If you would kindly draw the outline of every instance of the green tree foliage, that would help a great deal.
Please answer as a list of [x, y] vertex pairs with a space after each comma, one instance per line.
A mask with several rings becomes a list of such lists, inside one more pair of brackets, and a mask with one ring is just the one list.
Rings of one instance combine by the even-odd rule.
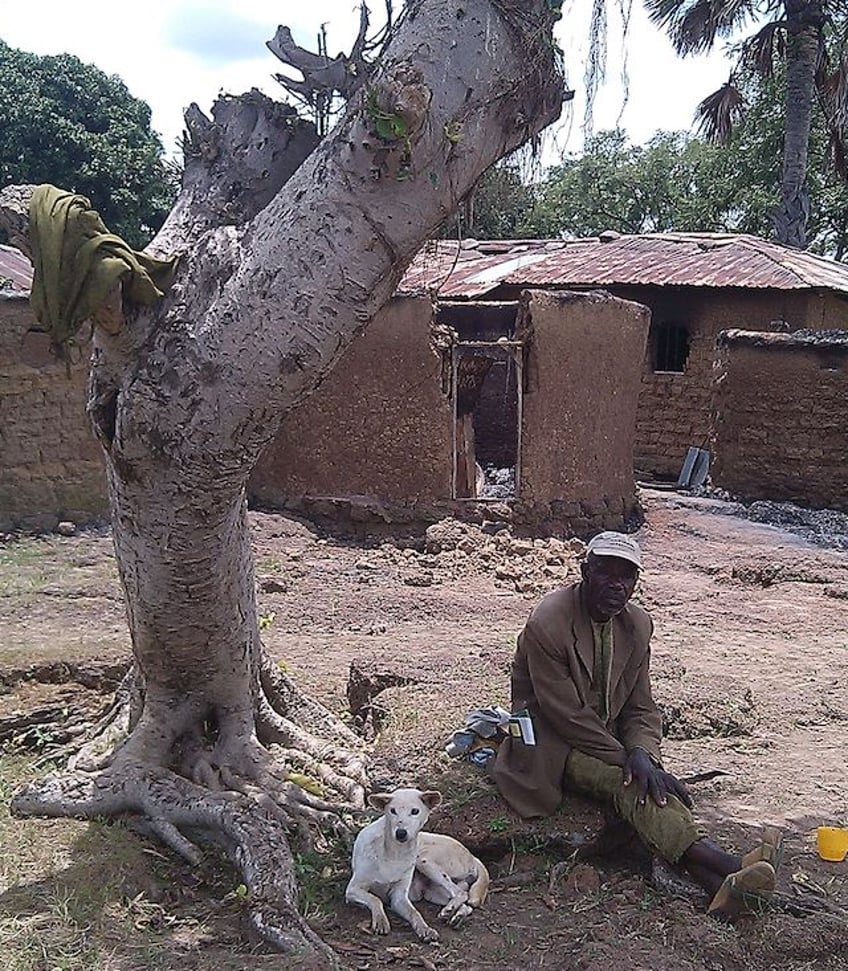
[[513, 239], [524, 238], [535, 235], [531, 218], [535, 197], [533, 190], [522, 178], [520, 165], [515, 161], [507, 159], [487, 171], [473, 191], [466, 199], [456, 216], [443, 224], [438, 234], [444, 238], [454, 238], [458, 235], [464, 238], [491, 239]]
[[[726, 148], [677, 132], [660, 132], [645, 145], [630, 145], [623, 131], [601, 132], [589, 141], [583, 154], [568, 156], [561, 164], [550, 168], [538, 184], [523, 184], [516, 166], [503, 166], [488, 173], [476, 189], [472, 205], [461, 218], [462, 235], [485, 239], [545, 238], [595, 236], [610, 229], [622, 233], [678, 232], [733, 232], [768, 237], [777, 196], [783, 134], [781, 118], [773, 109], [781, 93], [771, 90], [780, 80], [749, 79], [745, 89], [748, 108], [744, 121], [736, 128]], [[812, 250], [841, 260], [848, 252], [848, 187], [826, 162], [829, 147], [826, 120], [817, 113], [810, 142], [810, 194], [809, 245]], [[455, 223], [444, 229], [445, 236], [457, 235]]]
[[[827, 119], [835, 169], [845, 175], [845, 158], [848, 141], [848, 22], [846, 0], [643, 0], [652, 20], [666, 29], [678, 53], [684, 56], [708, 51], [720, 40], [747, 34], [737, 46], [738, 60], [736, 72], [720, 89], [702, 101], [698, 109], [704, 134], [725, 145], [745, 113], [744, 95], [738, 83], [740, 77], [755, 75], [767, 83], [779, 72], [783, 77], [781, 102], [771, 107], [782, 116], [781, 166], [777, 176], [778, 192], [773, 214], [774, 235], [779, 241], [798, 247], [806, 246], [814, 107], [817, 102]], [[758, 27], [754, 33], [748, 33], [752, 25]]]
[[150, 127], [150, 109], [146, 103], [131, 96], [123, 82], [70, 55], [39, 56], [12, 48], [0, 40], [0, 185], [49, 182], [89, 197], [108, 227], [136, 247], [144, 245], [162, 223], [176, 197], [176, 175], [164, 160], [162, 143]]
[[529, 220], [539, 236], [591, 236], [610, 230], [625, 233], [676, 231], [746, 231], [735, 188], [729, 176], [725, 155], [720, 149], [678, 133], [659, 133], [645, 145], [630, 146], [623, 131], [601, 132], [590, 140], [583, 155], [570, 157], [550, 170], [536, 190], [536, 202]]
[[[780, 76], [767, 79], [750, 76], [741, 86], [747, 107], [745, 117], [735, 129], [726, 148], [680, 133], [660, 132], [645, 145], [631, 146], [623, 131], [602, 132], [588, 141], [584, 154], [568, 156], [534, 185], [521, 185], [517, 171], [484, 178], [475, 193], [473, 231], [463, 233], [481, 238], [537, 237], [544, 238], [595, 236], [609, 230], [625, 233], [664, 232], [742, 232], [768, 238], [779, 193], [783, 135], [782, 118], [774, 107], [782, 98]], [[830, 147], [827, 119], [819, 108], [814, 114], [810, 143], [809, 187], [812, 202], [808, 226], [810, 249], [841, 260], [848, 254], [848, 187], [828, 162]]]
[[[785, 95], [784, 73], [777, 70], [773, 76], [765, 78], [752, 74], [738, 81], [746, 105], [744, 117], [735, 129], [725, 152], [727, 172], [744, 215], [745, 230], [766, 237], [770, 234], [773, 213], [781, 198], [779, 185], [784, 137], [782, 116], [775, 106], [780, 105]], [[842, 261], [848, 254], [848, 183], [833, 162], [833, 144], [831, 127], [827, 113], [821, 102], [815, 102], [809, 139], [807, 181], [810, 205], [807, 227], [807, 246], [814, 251]]]

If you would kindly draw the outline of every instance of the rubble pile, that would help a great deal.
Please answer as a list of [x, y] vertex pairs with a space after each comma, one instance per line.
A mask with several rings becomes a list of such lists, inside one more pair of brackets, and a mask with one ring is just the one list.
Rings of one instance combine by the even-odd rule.
[[488, 498], [510, 499], [516, 495], [515, 468], [511, 467], [499, 468], [490, 466], [483, 469], [485, 483], [479, 495]]
[[578, 539], [563, 540], [558, 538], [534, 539], [516, 537], [508, 524], [500, 522], [485, 522], [480, 525], [447, 518], [427, 527], [423, 552], [409, 547], [400, 548], [386, 542], [379, 548], [380, 556], [398, 567], [402, 582], [412, 586], [427, 586], [471, 575], [491, 575], [495, 587], [535, 596], [545, 593], [575, 579], [578, 571], [578, 561], [585, 551], [584, 543]]
[[841, 550], [848, 550], [848, 513], [832, 509], [813, 509], [799, 506], [792, 503], [768, 500], [758, 500], [745, 503], [725, 490], [708, 486], [691, 491], [693, 495], [718, 500], [726, 505], [710, 511], [738, 516], [759, 522], [784, 528], [820, 546]]

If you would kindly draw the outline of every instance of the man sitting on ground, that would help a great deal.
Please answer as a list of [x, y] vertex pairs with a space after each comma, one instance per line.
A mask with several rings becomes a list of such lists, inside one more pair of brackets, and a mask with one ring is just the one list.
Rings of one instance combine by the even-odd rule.
[[711, 895], [710, 912], [730, 916], [758, 896], [774, 891], [780, 832], [768, 827], [762, 844], [740, 859], [708, 840], [693, 821], [691, 799], [683, 783], [661, 766], [661, 718], [652, 697], [649, 668], [652, 621], [647, 611], [630, 603], [641, 566], [641, 552], [634, 538], [617, 532], [602, 532], [589, 541], [581, 581], [548, 594], [532, 612], [519, 638], [511, 676], [512, 711], [527, 709], [533, 722], [535, 746], [510, 735], [499, 748], [492, 774], [504, 799], [524, 818], [548, 816], [557, 809], [567, 788], [610, 804], [654, 853], [685, 868]]

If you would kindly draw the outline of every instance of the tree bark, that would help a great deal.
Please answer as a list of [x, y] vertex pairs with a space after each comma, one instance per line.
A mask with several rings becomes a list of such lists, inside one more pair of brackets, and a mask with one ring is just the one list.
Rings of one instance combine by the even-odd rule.
[[824, 20], [820, 0], [785, 0], [787, 20], [785, 125], [784, 150], [781, 184], [781, 203], [774, 216], [774, 230], [776, 241], [802, 250], [806, 245], [806, 229], [809, 216], [809, 198], [806, 180], [816, 72]]
[[[126, 601], [137, 679], [112, 723], [128, 734], [112, 752], [85, 751], [72, 772], [38, 781], [14, 798], [13, 809], [20, 814], [130, 815], [192, 861], [197, 852], [186, 834], [220, 832], [247, 876], [256, 928], [281, 947], [330, 960], [328, 952], [296, 914], [286, 827], [332, 822], [340, 808], [364, 806], [364, 758], [359, 740], [339, 719], [299, 694], [262, 653], [256, 614], [253, 568], [246, 515], [245, 482], [263, 447], [276, 434], [283, 414], [315, 388], [355, 334], [391, 296], [411, 257], [493, 162], [532, 136], [559, 114], [564, 86], [555, 66], [551, 29], [555, 14], [544, 0], [417, 0], [408, 6], [377, 72], [357, 91], [336, 128], [292, 174], [290, 154], [307, 149], [315, 137], [287, 112], [256, 93], [218, 103], [212, 122], [192, 107], [188, 116], [190, 153], [182, 195], [149, 252], [182, 255], [174, 286], [153, 310], [123, 307], [124, 322], [115, 334], [96, 327], [88, 410], [106, 458], [115, 550]], [[221, 800], [225, 788], [261, 806], [261, 823], [247, 825], [244, 802]], [[316, 776], [328, 798], [316, 796], [291, 780], [293, 770]], [[262, 873], [276, 871], [289, 874], [276, 884]]]

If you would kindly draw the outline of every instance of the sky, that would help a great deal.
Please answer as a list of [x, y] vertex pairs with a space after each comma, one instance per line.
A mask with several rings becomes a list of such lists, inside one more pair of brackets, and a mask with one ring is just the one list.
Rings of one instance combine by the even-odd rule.
[[[38, 54], [71, 53], [111, 74], [120, 76], [132, 94], [152, 106], [152, 127], [160, 134], [167, 153], [174, 156], [183, 126], [183, 111], [194, 101], [208, 114], [218, 93], [239, 93], [256, 87], [273, 97], [282, 97], [282, 89], [272, 75], [283, 67], [265, 46], [281, 21], [290, 27], [298, 43], [314, 49], [318, 30], [325, 23], [330, 54], [349, 48], [358, 22], [357, 0], [313, 0], [309, 3], [286, 0], [147, 0], [143, 3], [122, 5], [102, 0], [0, 0], [0, 38], [11, 46]], [[697, 103], [727, 80], [731, 65], [721, 50], [699, 58], [678, 59], [665, 35], [648, 21], [638, 0], [633, 0], [627, 41], [623, 43], [622, 7], [629, 0], [609, 0], [607, 80], [599, 92], [594, 113], [595, 132], [621, 124], [634, 144], [645, 141], [658, 130], [690, 130]], [[543, 162], [555, 162], [562, 152], [580, 152], [583, 144], [584, 69], [589, 40], [589, 0], [566, 0], [556, 37], [564, 51], [569, 84], [576, 92], [571, 110], [546, 138]], [[630, 99], [625, 103], [621, 78], [626, 55]], [[375, 16], [383, 9], [383, 0], [371, 0]]]

